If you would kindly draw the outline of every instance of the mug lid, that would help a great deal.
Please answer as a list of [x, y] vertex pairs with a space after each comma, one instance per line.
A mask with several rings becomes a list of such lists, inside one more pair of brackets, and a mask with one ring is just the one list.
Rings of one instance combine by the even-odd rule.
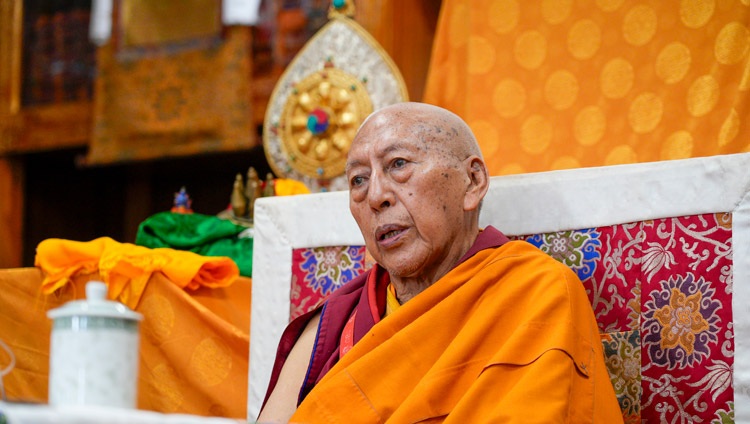
[[86, 285], [86, 300], [81, 300], [71, 301], [60, 307], [46, 312], [49, 318], [54, 319], [62, 317], [77, 316], [85, 316], [113, 318], [139, 321], [143, 319], [142, 315], [130, 309], [120, 302], [107, 300], [107, 294], [108, 288], [106, 284], [100, 281], [89, 281]]

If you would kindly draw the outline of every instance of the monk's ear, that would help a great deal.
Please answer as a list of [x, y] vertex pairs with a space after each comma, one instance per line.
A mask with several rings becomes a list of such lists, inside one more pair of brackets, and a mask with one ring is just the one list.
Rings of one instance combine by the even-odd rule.
[[466, 159], [465, 163], [467, 167], [466, 169], [469, 179], [464, 200], [464, 211], [476, 210], [489, 189], [489, 175], [485, 164], [481, 158], [477, 156], [472, 156]]

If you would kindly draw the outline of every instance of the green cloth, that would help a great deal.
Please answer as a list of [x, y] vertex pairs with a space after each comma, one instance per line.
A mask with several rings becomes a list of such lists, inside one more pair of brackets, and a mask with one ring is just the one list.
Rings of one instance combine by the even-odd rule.
[[205, 256], [225, 256], [234, 260], [237, 265], [242, 276], [251, 277], [252, 273], [253, 238], [249, 235], [250, 229], [227, 220], [213, 216], [194, 213], [186, 214], [167, 212], [162, 212], [151, 216], [141, 223], [137, 232], [135, 244], [151, 248], [159, 248], [164, 247], [189, 251]]

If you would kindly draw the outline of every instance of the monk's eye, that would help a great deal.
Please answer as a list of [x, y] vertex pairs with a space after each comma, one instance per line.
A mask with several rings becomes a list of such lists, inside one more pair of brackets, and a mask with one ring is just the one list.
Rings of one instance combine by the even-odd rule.
[[394, 169], [399, 169], [403, 167], [407, 164], [407, 161], [405, 159], [401, 158], [397, 158], [393, 160], [391, 166]]
[[361, 176], [355, 176], [350, 179], [350, 187], [355, 188], [360, 186], [364, 184], [365, 178]]

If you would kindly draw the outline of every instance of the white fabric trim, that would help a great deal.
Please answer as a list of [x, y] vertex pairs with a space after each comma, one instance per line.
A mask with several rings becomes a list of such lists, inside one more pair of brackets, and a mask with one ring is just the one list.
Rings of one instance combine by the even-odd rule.
[[106, 45], [111, 37], [112, 27], [113, 4], [113, 0], [93, 0], [92, 4], [89, 27], [89, 38], [92, 43], [98, 46]]
[[222, 0], [222, 25], [256, 25], [259, 21], [261, 0]]
[[733, 289], [732, 306], [734, 326], [735, 346], [734, 371], [733, 373], [734, 385], [735, 423], [750, 423], [750, 192], [746, 192], [741, 202], [733, 211], [732, 219]]
[[508, 235], [520, 235], [605, 226], [645, 220], [734, 210], [750, 187], [750, 153], [693, 159], [559, 171], [492, 178], [491, 190], [486, 197], [480, 222], [482, 226], [492, 224]]
[[[481, 226], [492, 225], [509, 235], [531, 234], [614, 225], [645, 220], [717, 212], [733, 211], [734, 285], [733, 303], [735, 324], [735, 348], [734, 381], [736, 422], [750, 422], [750, 268], [750, 153], [661, 162], [580, 169], [497, 177], [492, 177], [490, 191], [484, 201], [480, 222]], [[248, 402], [248, 419], [252, 421], [257, 417], [268, 384], [278, 342], [287, 323], [290, 309], [291, 254], [292, 248], [349, 245], [363, 245], [364, 241], [349, 211], [347, 191], [296, 196], [260, 199], [256, 202]]]

